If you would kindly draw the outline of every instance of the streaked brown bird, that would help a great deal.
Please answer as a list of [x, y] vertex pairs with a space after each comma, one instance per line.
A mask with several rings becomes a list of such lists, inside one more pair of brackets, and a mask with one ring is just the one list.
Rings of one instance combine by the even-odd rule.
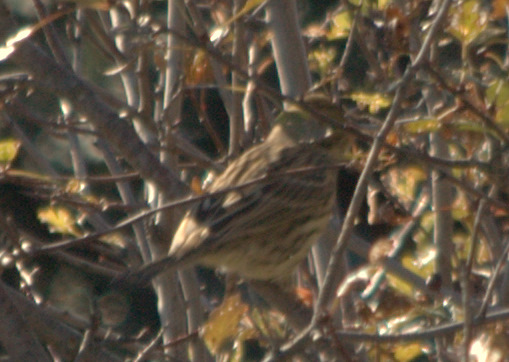
[[[197, 264], [238, 274], [245, 279], [277, 281], [287, 279], [305, 257], [328, 223], [335, 196], [337, 170], [333, 166], [338, 160], [328, 148], [336, 143], [318, 141], [325, 133], [324, 127], [301, 112], [286, 112], [276, 120], [276, 124], [264, 142], [249, 149], [229, 165], [210, 185], [206, 190], [211, 196], [193, 207], [186, 213], [174, 236], [168, 256], [153, 262], [126, 276], [126, 282], [138, 284], [147, 282], [160, 272]], [[262, 178], [247, 187], [214, 196], [217, 191], [241, 185]]]

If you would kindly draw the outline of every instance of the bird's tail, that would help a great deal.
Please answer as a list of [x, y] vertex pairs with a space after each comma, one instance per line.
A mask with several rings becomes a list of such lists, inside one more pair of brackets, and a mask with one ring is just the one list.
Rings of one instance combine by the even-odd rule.
[[163, 272], [167, 272], [174, 271], [181, 266], [178, 259], [174, 256], [167, 256], [163, 258], [145, 265], [137, 269], [120, 274], [118, 277], [114, 278], [111, 284], [115, 287], [125, 288], [134, 287], [143, 287], [149, 284], [149, 282], [159, 274]]

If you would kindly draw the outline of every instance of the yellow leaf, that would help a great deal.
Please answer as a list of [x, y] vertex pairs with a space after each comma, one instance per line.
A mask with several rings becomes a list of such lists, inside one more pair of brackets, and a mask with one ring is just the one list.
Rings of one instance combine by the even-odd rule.
[[495, 104], [496, 108], [496, 115], [495, 117], [497, 121], [504, 125], [507, 125], [509, 118], [509, 82], [503, 80], [499, 80], [491, 84], [486, 91], [486, 97], [490, 102]]
[[388, 108], [391, 104], [392, 98], [387, 96], [380, 93], [375, 93], [358, 92], [350, 94], [350, 98], [358, 103], [359, 105], [368, 107], [370, 113], [377, 113], [381, 109]]
[[68, 193], [77, 193], [81, 192], [85, 188], [85, 184], [84, 182], [74, 178], [71, 178], [67, 183], [65, 187], [65, 191]]
[[345, 11], [340, 13], [333, 17], [332, 22], [332, 26], [327, 36], [328, 40], [340, 39], [348, 37], [351, 27], [352, 21], [352, 17], [350, 13]]
[[404, 130], [410, 133], [419, 134], [425, 133], [436, 132], [440, 129], [440, 124], [436, 118], [424, 118], [408, 121], [403, 122], [399, 124]]
[[76, 236], [81, 236], [82, 234], [77, 227], [76, 219], [69, 210], [63, 207], [59, 206], [51, 206], [39, 209], [38, 214], [39, 219], [44, 223], [48, 225], [50, 232], [57, 233], [66, 234], [70, 234]]
[[310, 53], [308, 57], [311, 63], [316, 63], [319, 73], [325, 75], [331, 69], [331, 65], [336, 55], [335, 49], [331, 48], [326, 48], [324, 49], [318, 49]]
[[468, 0], [458, 3], [456, 7], [451, 7], [450, 11], [451, 17], [448, 30], [451, 33], [458, 39], [468, 45], [487, 27], [487, 17], [482, 14], [480, 7], [480, 2], [476, 0]]
[[417, 342], [413, 343], [402, 343], [397, 346], [395, 350], [394, 355], [396, 361], [405, 362], [414, 360], [423, 354], [423, 348], [427, 347]]
[[[435, 259], [435, 251], [433, 248], [429, 248], [421, 251], [417, 257], [415, 254], [407, 252], [401, 258], [401, 264], [407, 269], [425, 279], [433, 273], [433, 262]], [[405, 280], [389, 272], [387, 275], [387, 279], [392, 287], [404, 295], [412, 297], [415, 291], [414, 286]]]
[[242, 302], [239, 294], [236, 294], [229, 297], [224, 300], [221, 305], [212, 312], [207, 323], [203, 326], [202, 331], [203, 338], [207, 346], [212, 353], [216, 354], [237, 338], [239, 334], [239, 323], [248, 310], [248, 306]]

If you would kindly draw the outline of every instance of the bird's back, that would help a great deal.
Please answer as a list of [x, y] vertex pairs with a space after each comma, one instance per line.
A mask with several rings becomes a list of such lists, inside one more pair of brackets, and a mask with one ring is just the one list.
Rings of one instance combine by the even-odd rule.
[[[289, 147], [269, 148], [271, 144], [262, 144], [252, 148], [234, 162], [211, 184], [209, 191], [212, 192], [235, 186], [263, 177], [261, 181], [249, 187], [205, 200], [196, 206], [187, 214], [176, 233], [170, 253], [182, 258], [189, 254], [199, 253], [199, 263], [239, 274], [248, 279], [273, 280], [286, 277], [306, 255], [327, 224], [335, 194], [335, 171], [330, 168], [333, 161], [325, 150], [315, 145], [306, 144]], [[258, 167], [253, 167], [253, 162], [259, 162]]]

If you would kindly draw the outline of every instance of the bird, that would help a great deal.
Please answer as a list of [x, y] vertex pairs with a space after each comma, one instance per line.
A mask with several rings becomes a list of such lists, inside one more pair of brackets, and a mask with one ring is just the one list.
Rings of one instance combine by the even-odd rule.
[[122, 282], [141, 284], [148, 282], [161, 272], [198, 265], [236, 274], [244, 279], [276, 282], [287, 279], [306, 256], [325, 228], [330, 218], [336, 194], [336, 180], [337, 170], [333, 166], [338, 163], [337, 144], [344, 141], [344, 137], [325, 137], [326, 127], [302, 111], [284, 111], [276, 120], [273, 128], [264, 141], [248, 149], [230, 163], [223, 172], [214, 179], [205, 190], [210, 196], [197, 203], [186, 212], [175, 233], [167, 256], [147, 264], [122, 276]]

